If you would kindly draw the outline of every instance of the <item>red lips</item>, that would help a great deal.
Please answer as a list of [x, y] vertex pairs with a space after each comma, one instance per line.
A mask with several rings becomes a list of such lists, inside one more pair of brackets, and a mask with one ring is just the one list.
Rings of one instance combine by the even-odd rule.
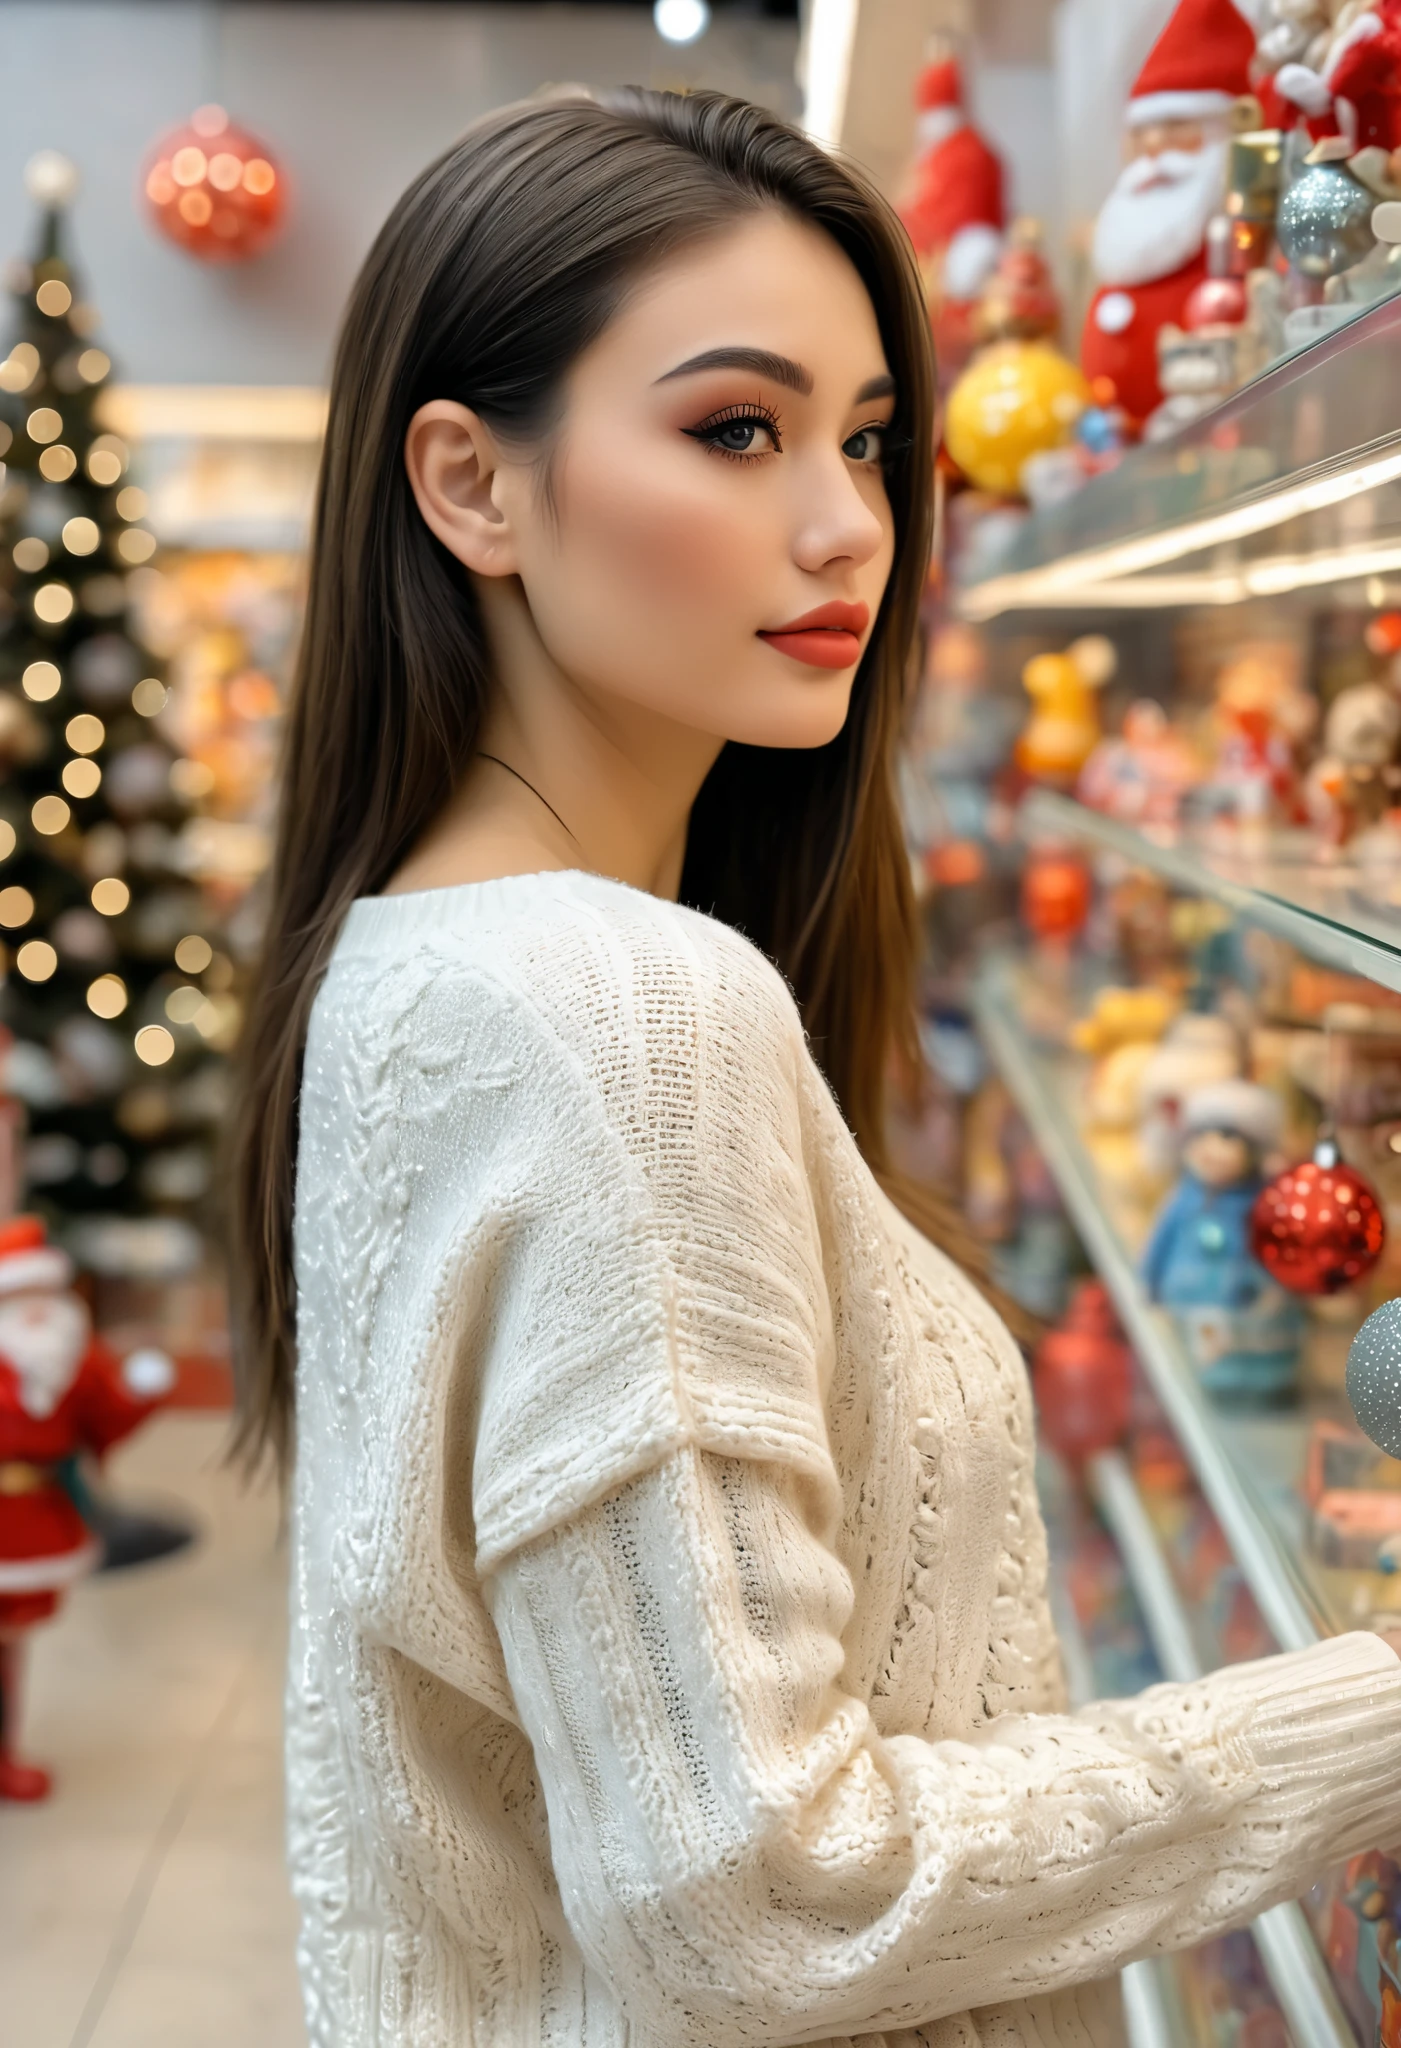
[[841, 669], [853, 666], [860, 657], [862, 636], [869, 622], [869, 606], [862, 602], [831, 601], [779, 628], [760, 632], [757, 637], [806, 666]]

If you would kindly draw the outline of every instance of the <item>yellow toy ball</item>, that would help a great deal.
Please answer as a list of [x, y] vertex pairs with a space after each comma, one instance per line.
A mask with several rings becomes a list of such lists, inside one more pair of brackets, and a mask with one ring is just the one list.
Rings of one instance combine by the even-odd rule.
[[1031, 456], [1065, 445], [1092, 396], [1088, 382], [1077, 366], [1046, 342], [1010, 340], [989, 346], [974, 359], [955, 384], [948, 398], [945, 432], [948, 453], [978, 489], [1002, 495], [1017, 495], [1023, 466]]

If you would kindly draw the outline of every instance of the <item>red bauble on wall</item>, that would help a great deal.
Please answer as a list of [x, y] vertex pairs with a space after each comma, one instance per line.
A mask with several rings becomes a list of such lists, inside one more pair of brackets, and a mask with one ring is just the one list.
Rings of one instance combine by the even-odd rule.
[[143, 191], [149, 213], [162, 232], [180, 247], [206, 262], [239, 262], [257, 255], [277, 233], [285, 213], [286, 177], [266, 146], [233, 123], [223, 108], [210, 104], [197, 109], [189, 123], [162, 137], [152, 150], [143, 169]]
[[1285, 1170], [1263, 1189], [1251, 1214], [1251, 1249], [1275, 1282], [1297, 1294], [1327, 1295], [1355, 1285], [1377, 1262], [1385, 1240], [1384, 1218], [1378, 1199], [1364, 1177], [1339, 1161], [1335, 1145], [1321, 1142], [1312, 1160]]
[[1117, 1445], [1128, 1431], [1132, 1397], [1131, 1355], [1104, 1285], [1091, 1279], [1078, 1285], [1061, 1325], [1043, 1336], [1034, 1355], [1033, 1383], [1042, 1437], [1072, 1463]]

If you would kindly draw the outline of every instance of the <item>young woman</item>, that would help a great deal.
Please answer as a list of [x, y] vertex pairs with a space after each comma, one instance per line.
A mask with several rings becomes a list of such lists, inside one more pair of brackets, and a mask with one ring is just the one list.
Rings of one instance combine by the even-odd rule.
[[264, 976], [249, 1025], [240, 1164], [244, 1431], [294, 1462], [294, 1629], [289, 1688], [290, 1837], [310, 2035], [317, 2048], [757, 2048], [760, 2043], [1046, 2043], [1112, 2034], [1118, 1964], [1241, 1923], [1348, 1853], [1401, 1835], [1401, 1665], [1369, 1634], [1066, 1716], [1049, 1616], [1024, 1367], [995, 1313], [881, 1191], [881, 1076], [911, 1032], [911, 914], [890, 755], [929, 544], [933, 418], [926, 324], [911, 256], [889, 211], [859, 176], [762, 111], [715, 94], [543, 100], [490, 117], [416, 182], [386, 223], [354, 294], [336, 366]]

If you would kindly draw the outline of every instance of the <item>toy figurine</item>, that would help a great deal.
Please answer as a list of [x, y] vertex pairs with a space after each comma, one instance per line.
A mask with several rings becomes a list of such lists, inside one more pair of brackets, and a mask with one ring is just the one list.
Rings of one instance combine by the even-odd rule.
[[1132, 1393], [1131, 1355], [1107, 1291], [1099, 1280], [1078, 1283], [1061, 1324], [1041, 1338], [1034, 1357], [1033, 1382], [1042, 1436], [1063, 1457], [1075, 1463], [1118, 1444], [1128, 1432]]
[[1369, 681], [1343, 689], [1330, 705], [1324, 724], [1322, 751], [1310, 770], [1305, 784], [1306, 807], [1328, 846], [1340, 846], [1361, 830], [1376, 825], [1401, 797], [1401, 768], [1396, 759], [1401, 738], [1401, 701], [1387, 685]]
[[1178, 1017], [1144, 1063], [1139, 1078], [1139, 1143], [1144, 1170], [1160, 1195], [1179, 1167], [1186, 1103], [1201, 1087], [1240, 1076], [1242, 1064], [1240, 1037], [1230, 1019], [1205, 1012], [1190, 1011]]
[[1277, 650], [1263, 646], [1245, 649], [1223, 669], [1217, 683], [1216, 722], [1218, 741], [1217, 759], [1206, 796], [1244, 827], [1296, 822], [1302, 814], [1296, 751], [1310, 734], [1317, 715], [1316, 703], [1299, 686], [1286, 657]]
[[946, 374], [964, 361], [973, 343], [972, 316], [980, 290], [1000, 255], [1005, 216], [1003, 167], [998, 156], [967, 116], [961, 70], [955, 58], [941, 54], [925, 65], [916, 82], [916, 159], [899, 210], [916, 252], [925, 285], [941, 371]]
[[1023, 671], [1023, 685], [1032, 701], [1032, 713], [1017, 742], [1015, 752], [1016, 765], [1032, 780], [1071, 787], [1100, 740], [1101, 732], [1096, 693], [1112, 678], [1118, 660], [1111, 643], [1097, 634], [1078, 640], [1063, 654], [1041, 654], [1028, 662]]
[[17, 1759], [19, 1671], [24, 1639], [31, 1628], [53, 1617], [65, 1590], [96, 1563], [98, 1549], [60, 1478], [60, 1467], [82, 1451], [100, 1455], [136, 1428], [169, 1395], [175, 1368], [159, 1351], [137, 1351], [122, 1362], [92, 1333], [87, 1307], [72, 1290], [73, 1268], [65, 1252], [47, 1243], [44, 1225], [37, 1218], [21, 1217], [0, 1226], [0, 1800], [35, 1801], [48, 1796], [49, 1774]]
[[1104, 379], [1133, 420], [1141, 424], [1162, 401], [1157, 347], [1159, 332], [1168, 322], [1181, 324], [1187, 302], [1206, 273], [1204, 247], [1208, 223], [1224, 199], [1231, 123], [1239, 101], [1248, 93], [1255, 38], [1249, 24], [1230, 0], [1180, 0], [1136, 81], [1126, 112], [1127, 160], [1095, 223], [1092, 257], [1098, 288], [1089, 307], [1081, 349], [1082, 366], [1097, 386]]
[[1228, 1399], [1268, 1404], [1287, 1399], [1294, 1390], [1302, 1320], [1301, 1310], [1268, 1276], [1250, 1252], [1250, 1214], [1263, 1187], [1262, 1160], [1279, 1144], [1283, 1120], [1279, 1100], [1263, 1087], [1238, 1079], [1209, 1084], [1188, 1098], [1183, 1115], [1182, 1179], [1157, 1218], [1144, 1259], [1144, 1275], [1151, 1298], [1172, 1310], [1206, 1390]]
[[1129, 824], [1175, 824], [1184, 794], [1200, 779], [1201, 769], [1189, 745], [1171, 726], [1161, 705], [1150, 699], [1138, 699], [1125, 712], [1120, 736], [1104, 739], [1094, 748], [1081, 773], [1076, 792], [1079, 802]]

